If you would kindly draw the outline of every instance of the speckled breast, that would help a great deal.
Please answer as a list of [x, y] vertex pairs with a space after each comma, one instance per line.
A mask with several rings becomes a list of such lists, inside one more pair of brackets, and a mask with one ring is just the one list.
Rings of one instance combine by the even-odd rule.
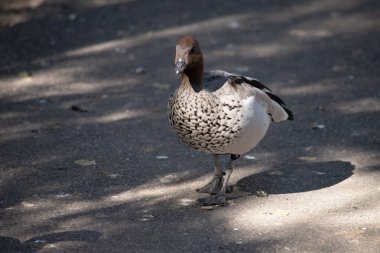
[[242, 115], [240, 112], [242, 106], [236, 102], [226, 103], [219, 101], [216, 97], [209, 93], [201, 91], [195, 94], [183, 94], [176, 92], [169, 101], [168, 109], [169, 119], [171, 125], [174, 129], [179, 137], [190, 147], [209, 153], [218, 154], [224, 154], [226, 149], [233, 141], [235, 137], [241, 130], [240, 126]]

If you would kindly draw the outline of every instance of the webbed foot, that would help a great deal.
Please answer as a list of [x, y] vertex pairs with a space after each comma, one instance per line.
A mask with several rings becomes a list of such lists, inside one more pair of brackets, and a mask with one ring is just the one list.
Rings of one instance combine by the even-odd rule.
[[209, 183], [202, 187], [196, 190], [197, 192], [202, 193], [207, 193], [214, 194], [218, 193], [221, 189], [223, 184], [223, 176], [214, 176], [212, 180]]

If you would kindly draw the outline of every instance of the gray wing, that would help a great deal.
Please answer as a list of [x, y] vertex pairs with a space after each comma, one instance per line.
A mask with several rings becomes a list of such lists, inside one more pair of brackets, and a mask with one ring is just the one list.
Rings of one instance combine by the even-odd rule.
[[256, 79], [251, 77], [242, 76], [237, 74], [230, 73], [222, 70], [212, 70], [214, 71], [209, 71], [204, 73], [204, 79], [205, 89], [209, 91], [215, 91], [222, 87], [230, 78], [243, 80], [247, 83], [256, 88], [264, 91], [265, 92], [272, 92], [271, 90]]
[[231, 85], [242, 93], [250, 93], [249, 90], [245, 90], [246, 84], [252, 88], [257, 90], [265, 96], [268, 103], [273, 105], [273, 111], [284, 111], [287, 115], [288, 120], [293, 120], [293, 113], [286, 107], [285, 103], [266, 86], [258, 80], [254, 78], [239, 75], [220, 70], [213, 70], [205, 73], [204, 79], [205, 89], [211, 92], [215, 92], [221, 88], [225, 85]]

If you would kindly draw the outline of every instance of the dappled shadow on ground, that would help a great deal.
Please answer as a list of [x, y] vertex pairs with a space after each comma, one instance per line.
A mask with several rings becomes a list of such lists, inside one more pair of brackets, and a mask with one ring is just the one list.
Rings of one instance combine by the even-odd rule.
[[[379, 53], [378, 35], [374, 32], [379, 24], [378, 12], [370, 1], [283, 1], [272, 3], [265, 1], [230, 1], [222, 4], [218, 1], [113, 1], [108, 4], [100, 0], [97, 6], [57, 1], [53, 15], [33, 15], [13, 27], [0, 29], [0, 76], [0, 208], [1, 233], [6, 246], [34, 251], [42, 248], [32, 241], [46, 241], [45, 246], [61, 241], [83, 241], [87, 246], [78, 246], [77, 250], [105, 252], [111, 248], [122, 253], [125, 248], [148, 253], [153, 247], [158, 252], [205, 252], [222, 251], [262, 252], [287, 250], [288, 242], [300, 242], [319, 231], [317, 243], [324, 244], [326, 251], [340, 251], [342, 241], [349, 248], [363, 246], [378, 233], [376, 226], [369, 223], [376, 217], [376, 186], [379, 175], [378, 147], [379, 91], [378, 85]], [[258, 77], [282, 97], [295, 114], [295, 121], [273, 124], [264, 140], [250, 155], [256, 158], [252, 160], [239, 159], [233, 178], [239, 191], [250, 193], [246, 198], [234, 198], [229, 206], [208, 212], [202, 211], [194, 201], [200, 196], [193, 191], [211, 176], [212, 168], [211, 157], [186, 149], [167, 125], [166, 102], [178, 83], [173, 71], [174, 46], [178, 37], [189, 32], [199, 38], [205, 57], [207, 68], [216, 68]], [[269, 193], [268, 199], [255, 196], [257, 189]], [[51, 1], [45, 1], [41, 8], [50, 8]], [[310, 224], [311, 230], [303, 230], [305, 224]], [[314, 250], [300, 246], [298, 251]], [[330, 228], [322, 220], [335, 225]], [[310, 209], [304, 203], [314, 203]], [[345, 229], [348, 224], [356, 228]], [[177, 10], [175, 15], [167, 10]], [[290, 231], [288, 235], [278, 231]]]
[[354, 166], [350, 162], [334, 161], [329, 161], [327, 162], [289, 162], [273, 167], [278, 167], [278, 169], [270, 170], [251, 175], [242, 179], [237, 182], [237, 186], [240, 191], [253, 193], [254, 195], [258, 191], [264, 191], [270, 194], [277, 194], [298, 193], [316, 190], [332, 186], [339, 183], [353, 175]]
[[70, 231], [55, 233], [44, 234], [40, 236], [32, 238], [26, 241], [22, 242], [15, 238], [9, 237], [4, 237], [0, 236], [0, 251], [3, 253], [8, 253], [17, 252], [28, 253], [37, 252], [46, 245], [51, 244], [62, 242], [76, 241], [81, 242], [93, 242], [97, 240], [101, 235], [101, 233], [95, 231], [87, 230], [78, 230], [76, 231]]

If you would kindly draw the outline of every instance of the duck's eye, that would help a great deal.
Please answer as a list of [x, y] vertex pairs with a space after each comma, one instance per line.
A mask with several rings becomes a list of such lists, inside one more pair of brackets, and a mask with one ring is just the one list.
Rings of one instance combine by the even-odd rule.
[[196, 47], [194, 46], [190, 49], [189, 54], [194, 54], [196, 51]]

